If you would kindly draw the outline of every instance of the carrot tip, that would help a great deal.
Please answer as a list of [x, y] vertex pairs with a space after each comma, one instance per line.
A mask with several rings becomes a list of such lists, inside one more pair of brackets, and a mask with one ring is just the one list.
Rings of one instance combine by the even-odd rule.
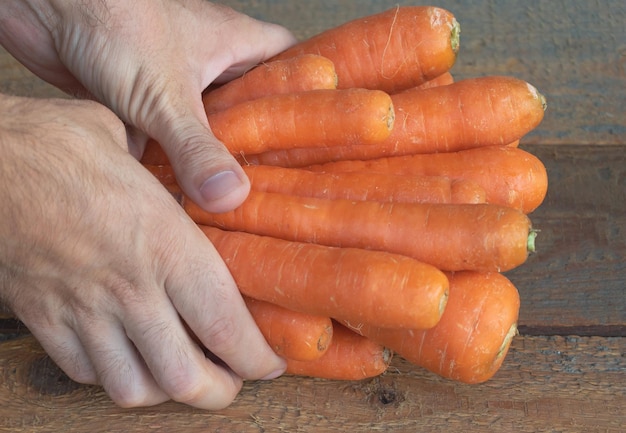
[[394, 354], [393, 351], [387, 348], [383, 348], [383, 363], [384, 361], [385, 365], [389, 365], [391, 363]]
[[453, 19], [453, 22], [451, 30], [451, 46], [454, 53], [458, 53], [460, 46], [460, 35], [461, 31], [459, 22], [455, 19]]
[[529, 232], [527, 239], [527, 250], [532, 253], [536, 252], [536, 247], [535, 240], [539, 231], [539, 230], [535, 229], [531, 229]]
[[517, 327], [517, 323], [513, 323], [509, 329], [503, 340], [502, 344], [495, 358], [495, 362], [499, 361], [500, 358], [505, 355], [511, 343], [513, 338], [520, 334]]
[[547, 109], [547, 101], [544, 95], [540, 93], [538, 93], [539, 98], [542, 105], [543, 111], [546, 111]]

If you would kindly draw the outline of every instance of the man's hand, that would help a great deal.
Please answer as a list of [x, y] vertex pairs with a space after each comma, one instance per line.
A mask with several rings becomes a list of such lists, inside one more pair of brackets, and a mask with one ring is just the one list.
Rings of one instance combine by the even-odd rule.
[[[0, 298], [25, 323], [56, 362], [75, 381], [102, 385], [115, 402], [123, 406], [146, 406], [172, 399], [202, 408], [215, 409], [230, 405], [245, 378], [275, 377], [283, 372], [284, 363], [267, 345], [246, 308], [229, 273], [213, 246], [164, 189], [127, 151], [124, 125], [112, 112], [94, 101], [42, 100], [0, 96]], [[211, 362], [193, 340], [196, 336], [221, 362]]]

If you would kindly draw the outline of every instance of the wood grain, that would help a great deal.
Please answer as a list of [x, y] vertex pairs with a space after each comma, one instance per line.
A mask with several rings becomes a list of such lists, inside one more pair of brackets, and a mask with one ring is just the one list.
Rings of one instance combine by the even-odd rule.
[[[437, 431], [496, 432], [511, 431], [522, 432], [559, 431], [592, 433], [623, 431], [626, 419], [623, 409], [626, 405], [625, 338], [575, 337], [519, 337], [515, 339], [507, 362], [492, 380], [482, 385], [464, 385], [441, 379], [396, 358], [389, 372], [375, 379], [358, 382], [327, 381], [294, 377], [283, 377], [272, 382], [248, 382], [235, 403], [223, 411], [208, 413], [174, 403], [167, 403], [151, 408], [126, 410], [116, 407], [98, 387], [76, 385], [55, 367], [30, 336], [0, 345], [0, 426], [0, 431], [23, 431], [56, 432], [60, 431], [109, 432], [150, 431], [161, 432], [305, 432], [351, 431], [356, 432], [389, 431]], [[559, 426], [554, 431], [546, 426]]]
[[548, 193], [544, 203], [530, 216], [534, 226], [540, 230], [537, 240], [537, 253], [531, 256], [527, 263], [507, 274], [519, 289], [522, 302], [519, 322], [525, 333], [596, 335], [601, 331], [607, 335], [625, 335], [626, 311], [626, 146], [598, 146], [530, 145], [525, 148], [540, 158], [546, 166], [549, 179]]

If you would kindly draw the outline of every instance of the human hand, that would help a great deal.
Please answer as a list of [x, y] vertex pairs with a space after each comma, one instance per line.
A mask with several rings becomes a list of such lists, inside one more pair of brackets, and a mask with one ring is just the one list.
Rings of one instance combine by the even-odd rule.
[[[160, 142], [169, 157], [181, 186], [190, 197], [205, 209], [218, 212], [232, 209], [244, 200], [249, 190], [249, 183], [240, 166], [211, 133], [201, 100], [201, 93], [209, 84], [234, 78], [250, 67], [284, 49], [294, 42], [293, 36], [282, 27], [258, 21], [227, 8], [204, 0], [170, 0], [156, 2], [152, 0], [95, 0], [76, 2], [64, 0], [28, 0], [7, 2], [0, 11], [0, 38], [9, 52], [40, 77], [70, 93], [89, 96], [107, 105], [129, 125]], [[131, 151], [137, 157], [142, 154], [145, 141], [131, 139]]]
[[[0, 298], [25, 323], [53, 359], [72, 379], [84, 383], [101, 384], [114, 401], [122, 406], [146, 406], [172, 399], [205, 409], [218, 409], [231, 403], [241, 386], [243, 380], [277, 376], [285, 366], [267, 345], [246, 308], [229, 273], [213, 246], [164, 189], [127, 151], [124, 124], [110, 111], [94, 101], [44, 100], [0, 96], [0, 286]], [[211, 362], [195, 342], [187, 326], [210, 351], [228, 366]]]

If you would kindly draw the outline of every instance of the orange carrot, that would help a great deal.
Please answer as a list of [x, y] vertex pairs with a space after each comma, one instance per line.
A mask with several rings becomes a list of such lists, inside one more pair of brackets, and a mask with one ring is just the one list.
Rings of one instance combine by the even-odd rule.
[[[420, 176], [354, 172], [338, 173], [313, 172], [308, 170], [266, 166], [244, 166], [244, 170], [250, 179], [253, 191], [272, 192], [322, 198], [360, 200], [387, 202], [426, 203], [486, 203], [486, 191], [476, 182], [466, 179], [451, 179], [440, 176]], [[157, 165], [143, 164], [164, 186], [176, 185], [175, 173], [170, 165]]]
[[156, 166], [165, 166], [171, 164], [166, 154], [160, 145], [156, 140], [152, 139], [148, 139], [144, 152], [140, 160], [141, 164]]
[[392, 354], [389, 350], [335, 322], [333, 339], [328, 350], [317, 360], [306, 362], [287, 360], [287, 374], [335, 380], [359, 380], [377, 376], [385, 372], [391, 362]]
[[543, 163], [535, 156], [520, 148], [508, 146], [488, 146], [456, 152], [389, 157], [366, 161], [341, 161], [309, 167], [313, 171], [340, 172], [355, 171], [436, 176], [444, 176], [454, 179], [472, 179], [485, 189], [487, 202], [508, 206], [530, 213], [542, 203], [547, 192], [548, 184], [547, 172]]
[[519, 138], [536, 127], [542, 121], [546, 106], [545, 99], [536, 88], [525, 81], [510, 76], [486, 76], [461, 80], [451, 84], [428, 89], [414, 88], [392, 96], [398, 122], [392, 134], [384, 144], [389, 146], [389, 154], [406, 154], [456, 151], [474, 147], [496, 145], [505, 145]]
[[393, 8], [377, 14], [353, 20], [325, 31], [299, 43], [275, 57], [283, 59], [307, 53], [319, 54], [332, 60], [337, 71], [339, 88], [359, 88], [380, 89], [391, 93], [403, 89], [413, 87], [436, 77], [449, 70], [455, 62], [459, 44], [459, 25], [451, 13], [441, 8], [431, 7], [408, 6]]
[[390, 96], [382, 91], [361, 89], [329, 90], [324, 89], [305, 92], [268, 96], [238, 104], [208, 116], [210, 126], [216, 137], [221, 140], [233, 154], [259, 153], [271, 149], [302, 147], [328, 146], [351, 143], [368, 144], [378, 143], [388, 137], [393, 126], [394, 112]]
[[360, 248], [382, 251], [409, 256], [443, 270], [507, 271], [525, 262], [534, 237], [529, 218], [521, 212], [509, 207], [490, 204], [458, 204], [382, 203], [367, 201], [333, 200], [251, 191], [244, 203], [233, 211], [219, 214], [213, 214], [205, 211], [185, 196], [180, 197], [180, 201], [189, 216], [197, 223], [301, 242], [311, 242], [330, 246]]
[[[429, 203], [485, 203], [485, 190], [475, 182], [463, 180], [451, 180], [445, 177], [400, 175], [362, 172], [332, 173], [317, 172], [301, 169], [266, 166], [243, 166], [251, 182], [251, 188], [256, 191], [271, 192], [321, 198], [377, 201], [382, 202]], [[153, 172], [159, 171], [158, 176], [162, 177], [166, 183], [170, 179], [161, 169], [153, 168]]]
[[441, 376], [467, 383], [479, 383], [488, 380], [497, 372], [506, 356], [512, 339], [516, 333], [520, 301], [517, 289], [506, 277], [498, 273], [459, 272], [449, 275], [450, 283], [450, 298], [445, 311], [439, 323], [433, 328], [426, 330], [397, 330], [377, 328], [367, 324], [353, 329], [373, 340], [391, 349], [398, 355], [413, 363]]
[[318, 358], [324, 354], [330, 345], [333, 333], [333, 325], [331, 319], [327, 317], [307, 314], [286, 309], [271, 303], [244, 297], [247, 306], [255, 321], [268, 343], [278, 355], [285, 358], [303, 361], [310, 361]]
[[151, 173], [165, 186], [176, 185], [177, 183], [174, 171], [172, 165], [163, 165], [143, 164], [144, 167]]
[[201, 226], [224, 260], [243, 295], [266, 301], [294, 311], [354, 321], [382, 324], [386, 326], [402, 328], [426, 328], [434, 326], [438, 321], [445, 306], [448, 284], [445, 275], [436, 268], [404, 256], [352, 248], [333, 248], [315, 244], [294, 242], [241, 232], [229, 232], [210, 227]]
[[322, 56], [310, 54], [303, 55], [283, 60], [267, 62], [258, 65], [240, 77], [207, 92], [203, 96], [203, 101], [206, 113], [211, 113], [223, 110], [238, 103], [274, 94], [292, 93], [318, 89], [334, 89], [337, 85], [337, 77], [333, 62]]
[[[342, 145], [318, 149], [286, 149], [258, 157], [258, 162], [270, 165], [301, 166], [334, 161], [370, 159], [392, 156], [456, 151], [483, 146], [505, 145], [519, 139], [538, 125], [544, 117], [545, 99], [533, 86], [522, 80], [505, 76], [487, 76], [458, 81], [452, 84], [425, 89], [415, 88], [391, 95], [396, 117], [394, 127], [389, 137], [375, 146]], [[271, 157], [277, 162], [269, 162]]]

